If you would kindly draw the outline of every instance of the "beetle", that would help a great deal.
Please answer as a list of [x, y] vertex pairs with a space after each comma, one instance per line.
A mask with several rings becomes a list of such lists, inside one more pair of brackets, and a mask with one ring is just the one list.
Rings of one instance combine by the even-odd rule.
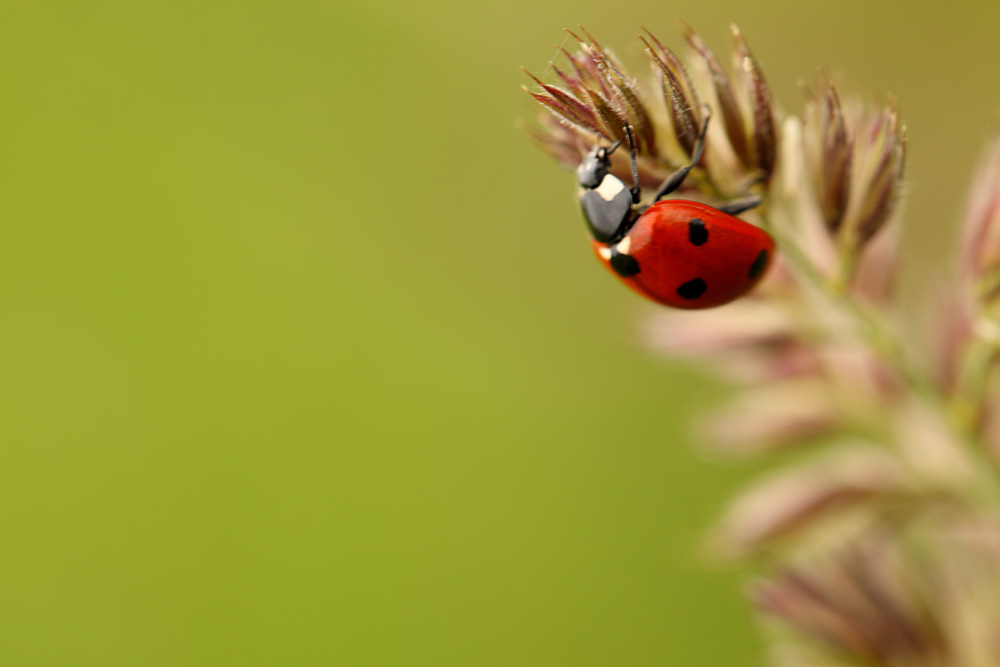
[[629, 144], [632, 188], [610, 173], [611, 155], [621, 144], [621, 140], [609, 147], [597, 146], [585, 156], [576, 171], [579, 185], [578, 197], [591, 237], [592, 248], [601, 262], [633, 290], [661, 304], [682, 309], [705, 309], [726, 304], [749, 292], [763, 277], [773, 258], [774, 241], [767, 232], [735, 216], [760, 204], [760, 196], [748, 195], [716, 208], [696, 201], [663, 198], [677, 190], [702, 157], [711, 111], [706, 105], [705, 117], [690, 163], [670, 175], [654, 192], [650, 206], [641, 206], [636, 150], [631, 125], [624, 127]]

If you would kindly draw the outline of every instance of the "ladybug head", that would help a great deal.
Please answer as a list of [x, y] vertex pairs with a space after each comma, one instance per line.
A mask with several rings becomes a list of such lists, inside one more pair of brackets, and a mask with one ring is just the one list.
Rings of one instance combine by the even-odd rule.
[[586, 155], [576, 170], [580, 185], [588, 190], [598, 188], [610, 169], [610, 155], [623, 143], [619, 141], [609, 148], [598, 146]]

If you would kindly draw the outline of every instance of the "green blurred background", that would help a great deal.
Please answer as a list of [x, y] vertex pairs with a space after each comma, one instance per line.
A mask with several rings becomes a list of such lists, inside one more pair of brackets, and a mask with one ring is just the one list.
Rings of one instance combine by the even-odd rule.
[[721, 52], [728, 50], [727, 23], [739, 22], [785, 109], [802, 107], [797, 83], [822, 65], [847, 74], [860, 91], [892, 90], [910, 128], [911, 211], [920, 211], [907, 247], [919, 268], [948, 237], [982, 141], [996, 128], [998, 3], [740, 2], [403, 2], [10, 2], [0, 5], [0, 429], [0, 664], [21, 665], [756, 665], [764, 655], [739, 593], [743, 573], [703, 564], [698, 540], [748, 471], [701, 460], [686, 432], [688, 416], [721, 400], [720, 389], [694, 371], [650, 359], [636, 332], [647, 307], [608, 277], [590, 255], [572, 193], [574, 185], [513, 126], [534, 112], [519, 65], [541, 72], [568, 27], [580, 22], [644, 73], [636, 30], [643, 24], [679, 48], [681, 16]]

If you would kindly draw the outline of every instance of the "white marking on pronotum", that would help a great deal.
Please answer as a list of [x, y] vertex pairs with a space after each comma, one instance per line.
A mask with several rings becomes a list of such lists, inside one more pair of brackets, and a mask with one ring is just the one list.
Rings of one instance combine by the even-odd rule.
[[602, 181], [600, 186], [594, 190], [606, 201], [611, 201], [621, 192], [626, 189], [624, 183], [616, 177], [608, 175]]
[[604, 259], [610, 261], [612, 254], [611, 249], [605, 246], [601, 246], [598, 250], [599, 255]]
[[629, 236], [626, 236], [617, 246], [618, 253], [624, 255], [628, 255], [630, 250], [631, 240]]

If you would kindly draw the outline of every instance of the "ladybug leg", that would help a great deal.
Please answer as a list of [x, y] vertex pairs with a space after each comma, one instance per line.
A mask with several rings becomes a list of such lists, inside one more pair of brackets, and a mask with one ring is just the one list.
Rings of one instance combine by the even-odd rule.
[[630, 152], [630, 162], [632, 181], [632, 186], [630, 190], [632, 196], [633, 204], [638, 204], [640, 200], [640, 191], [637, 162], [637, 151], [635, 145], [635, 141], [632, 126], [627, 123], [624, 127], [625, 133], [628, 141]]
[[724, 205], [716, 207], [719, 211], [732, 215], [736, 215], [747, 210], [754, 208], [762, 203], [762, 198], [758, 195], [753, 194], [735, 199]]
[[758, 169], [750, 175], [743, 188], [742, 189], [743, 192], [749, 192], [751, 188], [761, 183], [765, 180], [766, 174], [763, 170]]
[[711, 108], [705, 104], [703, 111], [705, 118], [693, 153], [691, 163], [680, 169], [670, 176], [662, 183], [654, 194], [653, 198], [653, 202], [658, 201], [667, 195], [673, 192], [680, 187], [690, 171], [701, 159], [703, 153], [705, 140], [709, 121], [711, 118]]

